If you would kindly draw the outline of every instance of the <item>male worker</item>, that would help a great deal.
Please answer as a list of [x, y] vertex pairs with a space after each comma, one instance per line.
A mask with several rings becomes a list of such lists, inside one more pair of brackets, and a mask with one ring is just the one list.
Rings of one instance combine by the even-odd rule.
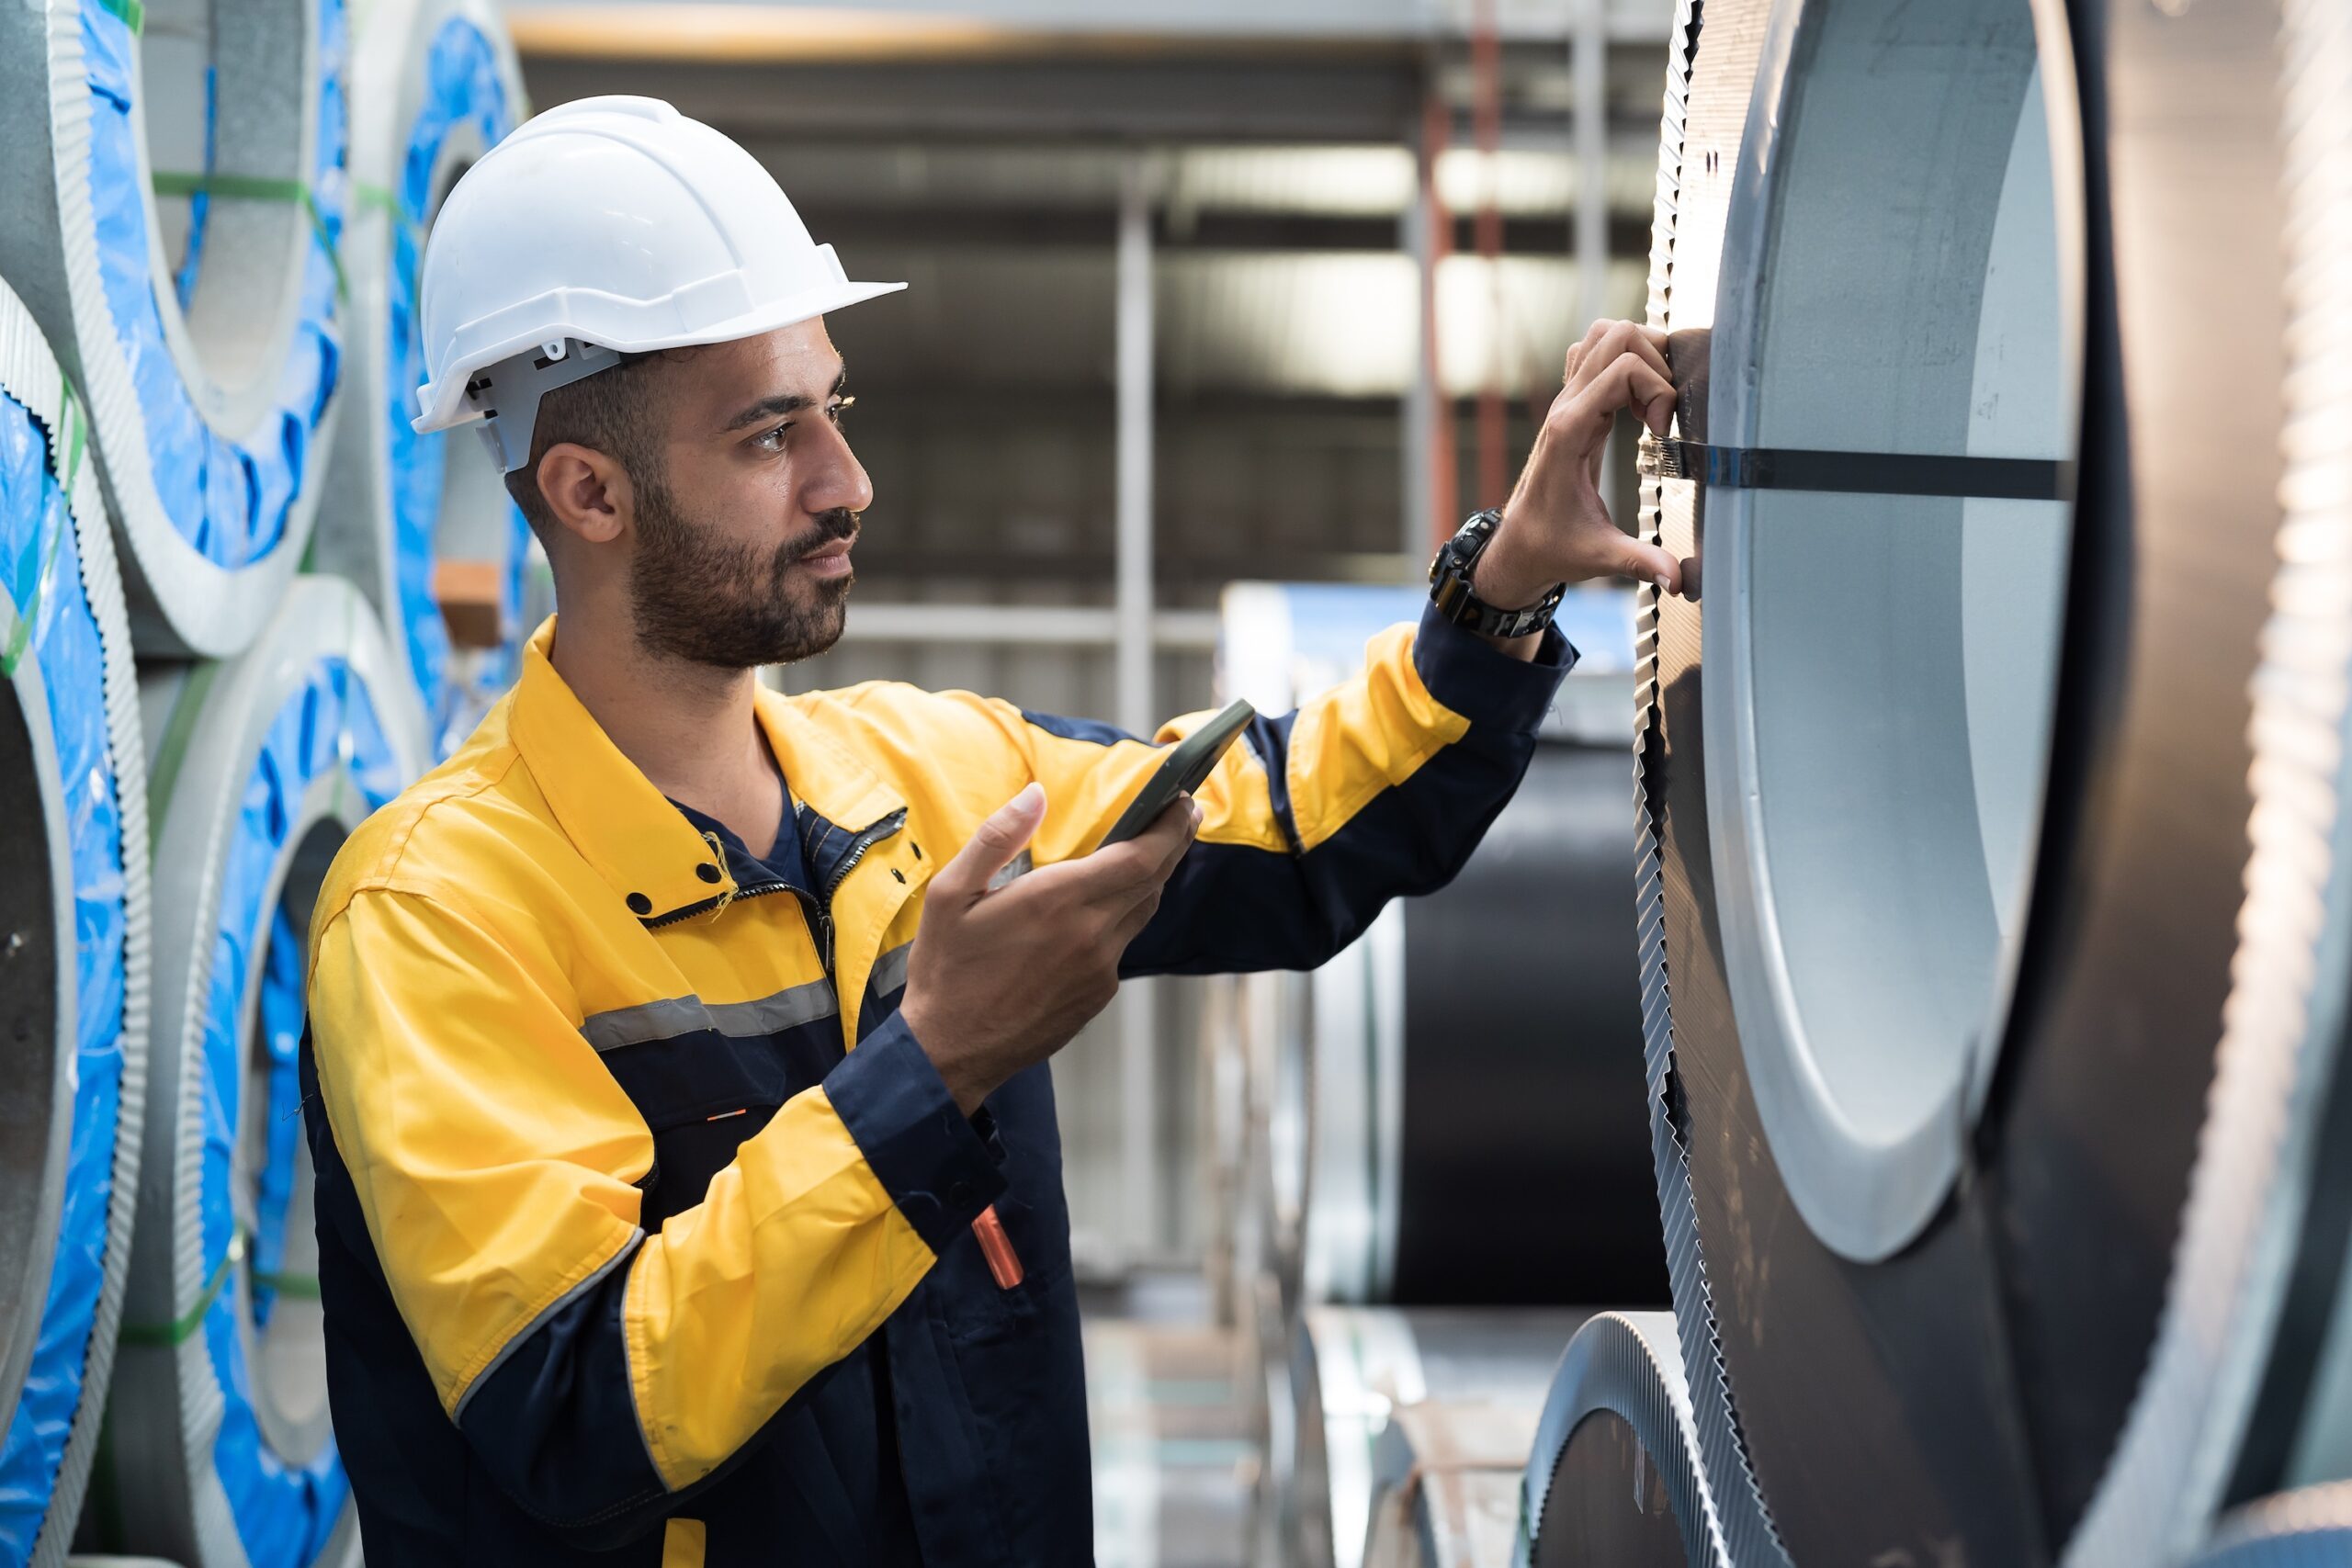
[[1146, 741], [973, 696], [880, 684], [788, 699], [760, 685], [757, 669], [820, 653], [840, 636], [868, 482], [839, 428], [843, 373], [820, 314], [886, 289], [848, 281], [758, 164], [723, 136], [652, 100], [606, 97], [544, 113], [480, 161], [449, 195], [424, 265], [424, 429], [481, 420], [552, 565], [560, 615], [529, 643], [518, 686], [457, 755], [361, 828], [339, 855], [315, 909], [310, 992], [316, 1048], [304, 1058], [334, 1412], [371, 1568], [529, 1563], [1061, 1564], [1091, 1559], [1089, 1446], [1049, 1057], [1135, 974], [1313, 966], [1358, 934], [1386, 899], [1443, 884], [1515, 788], [1569, 651], [1548, 622], [1555, 584], [1616, 571], [1679, 584], [1677, 563], [1612, 528], [1594, 490], [1602, 437], [1621, 407], [1661, 426], [1674, 397], [1655, 337], [1624, 322], [1599, 324], [1577, 349], [1510, 507], [1476, 519], [1439, 568], [1441, 610], [1373, 642], [1365, 673], [1292, 716], [1258, 722], [1204, 786], [1135, 840], [1084, 853], [1156, 763]]

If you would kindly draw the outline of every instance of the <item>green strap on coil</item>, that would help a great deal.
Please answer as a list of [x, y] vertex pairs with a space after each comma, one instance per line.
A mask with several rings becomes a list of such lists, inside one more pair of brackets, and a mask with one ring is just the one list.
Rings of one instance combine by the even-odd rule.
[[[56, 568], [65, 533], [73, 527], [72, 493], [85, 450], [86, 423], [80, 401], [70, 382], [61, 378], [61, 431], [52, 432], [53, 452], [63, 457], [55, 467], [67, 504], [67, 513], [51, 536], [26, 604], [17, 612], [0, 649], [0, 680], [12, 678], [28, 647], [38, 618], [41, 597]], [[6, 609], [5, 600], [0, 600], [0, 609]]]
[[421, 220], [411, 216], [399, 194], [390, 187], [371, 182], [355, 180], [351, 186], [354, 209], [372, 209], [381, 212], [397, 231], [404, 231], [410, 239], [413, 256], [421, 261], [426, 236], [426, 228]]
[[100, 8], [114, 16], [123, 22], [135, 38], [143, 31], [145, 10], [141, 0], [98, 0]]
[[255, 1270], [250, 1276], [256, 1288], [266, 1289], [287, 1298], [314, 1301], [320, 1299], [321, 1290], [317, 1276], [288, 1273], [273, 1273]]
[[172, 1348], [185, 1343], [198, 1332], [205, 1316], [225, 1289], [234, 1267], [245, 1256], [245, 1239], [242, 1231], [232, 1234], [227, 1252], [212, 1272], [191, 1310], [168, 1323], [153, 1325], [125, 1323], [119, 1328], [119, 1338], [125, 1345]]
[[338, 251], [311, 187], [302, 181], [235, 175], [159, 172], [153, 176], [153, 189], [157, 196], [205, 196], [231, 199], [282, 202], [300, 205], [305, 210], [317, 238], [325, 250], [334, 276], [338, 300], [348, 302], [348, 282]]
[[166, 726], [148, 774], [149, 818], [153, 837], [163, 832], [175, 785], [210, 687], [221, 669], [220, 661], [204, 661], [191, 668], [175, 697]]
[[389, 187], [373, 182], [356, 180], [351, 183], [354, 208], [370, 208], [382, 211], [397, 224], [413, 231], [420, 227], [410, 220], [398, 195]]
[[[170, 1348], [186, 1343], [199, 1331], [206, 1315], [226, 1288], [235, 1267], [249, 1255], [248, 1236], [242, 1229], [232, 1235], [228, 1251], [211, 1273], [205, 1287], [188, 1312], [166, 1324], [123, 1324], [119, 1331], [121, 1342], [133, 1346]], [[321, 1292], [316, 1275], [252, 1272], [252, 1284], [294, 1299], [318, 1300]]]

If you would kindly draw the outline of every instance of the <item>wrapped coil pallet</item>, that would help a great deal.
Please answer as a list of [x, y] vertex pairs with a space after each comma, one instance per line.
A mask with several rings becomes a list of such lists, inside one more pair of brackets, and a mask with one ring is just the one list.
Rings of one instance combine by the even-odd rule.
[[0, 128], [10, 153], [0, 161], [0, 275], [18, 292], [85, 398], [141, 654], [226, 656], [248, 643], [285, 592], [310, 537], [341, 389], [340, 296], [348, 285], [337, 250], [346, 212], [345, 20], [341, 0], [63, 0], [0, 12]]
[[138, 1234], [111, 1410], [110, 1483], [87, 1526], [98, 1545], [164, 1554], [190, 1567], [286, 1568], [356, 1560], [356, 1523], [328, 1420], [309, 1167], [299, 1115], [295, 1057], [302, 1029], [310, 904], [334, 854], [351, 829], [422, 771], [424, 729], [407, 675], [363, 597], [338, 578], [298, 578], [250, 650], [225, 664], [154, 667], [141, 680], [155, 796], [158, 1009]]
[[145, 781], [130, 637], [111, 538], [80, 405], [24, 305], [0, 283], [0, 793], [10, 827], [0, 855], [0, 1562], [62, 1562], [90, 1471], [110, 1376], [135, 1211], [146, 1066], [150, 934]]
[[[345, 369], [357, 405], [338, 423], [312, 565], [360, 584], [404, 656], [441, 756], [465, 737], [493, 698], [518, 673], [528, 531], [497, 469], [471, 440], [411, 429], [425, 369], [416, 288], [423, 251], [442, 197], [475, 160], [510, 131], [526, 111], [513, 45], [489, 0], [382, 0], [368, 13], [351, 71], [353, 205], [342, 248], [350, 281]], [[454, 649], [435, 593], [435, 564], [444, 559], [492, 568], [498, 582], [493, 646], [470, 658]]]

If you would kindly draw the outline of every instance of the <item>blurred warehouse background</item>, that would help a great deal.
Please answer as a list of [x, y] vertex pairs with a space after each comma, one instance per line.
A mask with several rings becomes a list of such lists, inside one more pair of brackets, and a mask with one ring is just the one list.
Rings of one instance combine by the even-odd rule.
[[787, 693], [896, 679], [1140, 729], [1238, 697], [1280, 713], [1350, 677], [1369, 636], [1419, 614], [1431, 549], [1510, 488], [1587, 321], [1629, 316], [1666, 331], [1680, 401], [1663, 438], [1620, 423], [1596, 478], [1618, 524], [1674, 554], [1704, 600], [1604, 581], [1570, 592], [1557, 623], [1579, 649], [1521, 790], [1453, 886], [1396, 906], [1317, 972], [1133, 983], [1052, 1065], [1086, 1337], [1096, 1552], [1107, 1568], [2310, 1568], [2352, 1562], [2352, 7], [2334, 0], [29, 0], [0, 9], [0, 1567], [356, 1568], [364, 1551], [330, 1416], [300, 1080], [305, 931], [327, 863], [358, 823], [457, 745], [507, 687], [553, 592], [544, 560], [470, 436], [416, 435], [418, 262], [450, 186], [530, 112], [603, 94], [659, 96], [748, 147], [855, 275], [912, 287], [828, 323], [849, 365], [847, 433], [876, 486], [841, 644], [766, 678]]

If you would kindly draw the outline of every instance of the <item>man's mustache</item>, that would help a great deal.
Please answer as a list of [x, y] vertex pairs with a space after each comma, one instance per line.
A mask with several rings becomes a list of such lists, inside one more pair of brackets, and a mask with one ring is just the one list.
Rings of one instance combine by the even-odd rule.
[[784, 547], [784, 558], [788, 562], [797, 562], [840, 540], [854, 540], [860, 530], [860, 513], [847, 509], [835, 509], [816, 516], [812, 534]]

